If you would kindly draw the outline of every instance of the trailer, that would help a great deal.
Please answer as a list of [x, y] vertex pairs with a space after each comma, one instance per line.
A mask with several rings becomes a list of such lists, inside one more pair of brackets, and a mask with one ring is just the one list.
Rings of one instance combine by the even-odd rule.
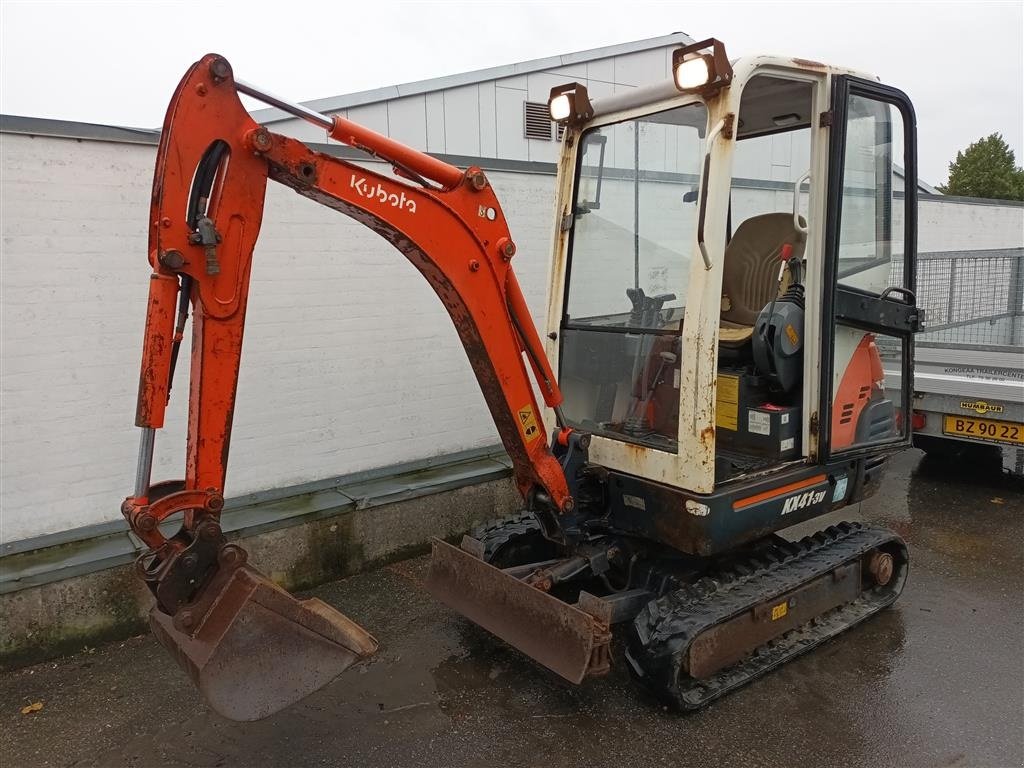
[[[1024, 247], [920, 253], [918, 257], [917, 302], [924, 310], [925, 329], [914, 341], [915, 368], [914, 391], [911, 415], [915, 446], [929, 453], [953, 458], [971, 444], [1001, 447], [1005, 469], [1024, 476]], [[880, 338], [888, 390], [900, 391], [899, 349]]]

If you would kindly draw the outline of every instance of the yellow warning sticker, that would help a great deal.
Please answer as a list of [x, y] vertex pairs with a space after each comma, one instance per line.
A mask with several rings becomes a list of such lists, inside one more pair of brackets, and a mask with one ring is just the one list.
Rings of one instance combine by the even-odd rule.
[[719, 374], [717, 382], [716, 411], [716, 426], [735, 431], [738, 425], [738, 398], [739, 376]]
[[792, 345], [797, 345], [799, 341], [799, 337], [797, 332], [792, 324], [787, 324], [784, 329], [787, 336], [789, 340]]
[[540, 430], [538, 426], [532, 405], [528, 404], [518, 410], [518, 417], [520, 421], [522, 430], [527, 442], [530, 442], [540, 436]]
[[772, 622], [778, 620], [786, 616], [788, 612], [788, 602], [784, 602], [772, 607], [771, 618]]

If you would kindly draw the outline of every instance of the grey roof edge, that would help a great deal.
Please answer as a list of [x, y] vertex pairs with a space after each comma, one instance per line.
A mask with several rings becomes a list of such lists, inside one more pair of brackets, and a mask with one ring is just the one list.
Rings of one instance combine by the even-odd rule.
[[919, 191], [918, 196], [918, 201], [927, 200], [940, 202], [959, 203], [974, 205], [990, 205], [1010, 207], [1024, 207], [1024, 201], [1018, 200], [1008, 200], [992, 198], [980, 198], [950, 195], [937, 192], [933, 194]]
[[14, 115], [0, 114], [0, 133], [11, 134], [19, 134], [74, 139], [84, 139], [102, 141], [155, 145], [159, 142], [160, 130], [154, 129], [136, 128], [56, 119]]
[[[918, 190], [934, 196], [938, 196], [942, 194], [931, 185], [919, 178], [917, 180], [917, 186]], [[905, 169], [901, 166], [893, 163], [893, 170], [895, 175], [905, 180], [906, 176]]]
[[[156, 145], [159, 140], [159, 131], [149, 131], [145, 129], [131, 129], [87, 123], [39, 118], [12, 116], [0, 114], [0, 134], [16, 134], [78, 140]], [[492, 158], [444, 153], [428, 153], [433, 157], [458, 167], [478, 166], [486, 170], [555, 175], [558, 166], [552, 162]], [[382, 160], [376, 159], [359, 150], [339, 144], [304, 142], [310, 149], [347, 160], [387, 164]], [[125, 136], [124, 131], [135, 131], [131, 136]]]
[[[666, 35], [514, 63], [350, 93], [301, 102], [304, 106], [317, 111], [329, 113], [349, 108], [407, 96], [417, 95], [440, 90], [569, 66], [580, 63], [675, 45], [693, 43], [693, 39], [682, 31]], [[294, 118], [276, 107], [252, 111], [253, 118], [262, 125]]]

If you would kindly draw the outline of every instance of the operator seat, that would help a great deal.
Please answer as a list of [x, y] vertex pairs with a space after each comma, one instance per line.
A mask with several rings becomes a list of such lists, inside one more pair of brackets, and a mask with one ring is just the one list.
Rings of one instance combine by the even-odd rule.
[[[722, 348], [737, 349], [750, 342], [757, 316], [772, 299], [788, 289], [789, 270], [784, 274], [782, 286], [778, 282], [780, 256], [783, 244], [789, 243], [793, 249], [791, 258], [802, 259], [805, 247], [805, 235], [795, 226], [793, 214], [781, 212], [764, 214], [748, 218], [740, 224], [725, 250], [719, 343]], [[806, 226], [802, 216], [801, 225]]]

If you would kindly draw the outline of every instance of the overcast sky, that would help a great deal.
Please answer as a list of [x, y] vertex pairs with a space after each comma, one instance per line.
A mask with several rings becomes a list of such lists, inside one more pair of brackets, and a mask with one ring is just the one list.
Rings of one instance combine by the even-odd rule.
[[300, 0], [281, 2], [63, 2], [0, 0], [0, 112], [129, 126], [158, 127], [173, 89], [189, 64], [210, 50], [227, 56], [240, 77], [290, 99], [306, 100], [684, 31], [695, 39], [714, 36], [724, 41], [731, 57], [754, 53], [779, 53], [846, 65], [877, 74], [885, 82], [909, 92], [918, 112], [921, 179], [941, 184], [958, 149], [994, 132], [1001, 132], [1022, 163], [1024, 155], [1024, 3], [1020, 0], [1001, 2], [759, 2], [533, 2], [307, 2]]

